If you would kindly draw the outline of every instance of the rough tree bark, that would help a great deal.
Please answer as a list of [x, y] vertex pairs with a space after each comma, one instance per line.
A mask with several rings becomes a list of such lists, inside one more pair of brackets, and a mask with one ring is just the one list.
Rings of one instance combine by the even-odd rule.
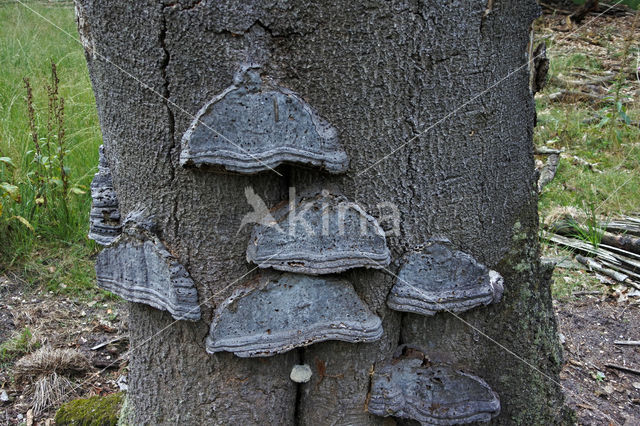
[[[547, 274], [540, 266], [537, 239], [538, 220], [532, 137], [534, 110], [527, 59], [530, 25], [539, 12], [535, 0], [455, 1], [189, 1], [153, 2], [149, 1], [77, 0], [78, 23], [95, 92], [105, 147], [122, 218], [139, 211], [155, 221], [155, 234], [193, 277], [203, 311], [200, 322], [174, 321], [169, 313], [140, 304], [130, 303], [131, 356], [129, 386], [130, 420], [136, 424], [381, 424], [386, 420], [365, 411], [372, 372], [390, 358], [401, 343], [423, 347], [432, 361], [443, 361], [483, 378], [500, 397], [503, 410], [494, 421], [501, 424], [548, 424], [564, 422], [562, 392], [550, 378], [557, 380], [561, 362]], [[360, 298], [383, 320], [384, 336], [375, 343], [324, 342], [265, 358], [239, 358], [228, 352], [208, 354], [204, 348], [214, 308], [255, 273], [245, 257], [251, 226], [237, 233], [242, 218], [250, 209], [243, 192], [249, 186], [271, 207], [289, 198], [289, 187], [304, 188], [311, 186], [335, 188], [379, 218], [378, 203], [391, 202], [400, 208], [400, 234], [386, 237], [392, 259], [389, 271], [357, 269], [342, 274], [353, 283]], [[259, 65], [263, 74], [298, 94], [335, 128], [351, 162], [347, 173], [334, 175], [290, 164], [254, 175], [215, 172], [180, 166], [181, 138], [202, 106], [232, 83], [234, 74], [247, 62]], [[442, 237], [505, 277], [505, 290], [502, 302], [459, 314], [440, 313], [431, 317], [389, 310], [385, 302], [404, 253], [434, 237]], [[293, 364], [309, 363], [314, 375], [309, 383], [297, 385], [288, 378]], [[523, 359], [517, 358], [486, 338], [485, 334]]]

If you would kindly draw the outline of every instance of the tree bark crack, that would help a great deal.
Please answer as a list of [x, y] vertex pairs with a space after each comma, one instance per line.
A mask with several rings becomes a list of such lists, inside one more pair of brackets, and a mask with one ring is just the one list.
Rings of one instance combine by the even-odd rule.
[[[303, 390], [304, 383], [298, 383], [296, 387], [296, 391], [294, 413], [293, 419], [294, 421], [294, 425], [297, 426], [302, 424], [302, 415], [301, 411]], [[298, 354], [298, 362], [301, 366], [305, 361], [304, 357], [305, 353], [305, 348], [300, 348], [297, 350]]]
[[[174, 114], [170, 105], [171, 101], [170, 84], [167, 72], [171, 59], [171, 54], [166, 42], [167, 32], [167, 20], [165, 10], [173, 6], [165, 5], [161, 11], [161, 25], [159, 35], [159, 43], [162, 50], [162, 56], [160, 65], [160, 69], [162, 80], [162, 90], [163, 102], [167, 112], [167, 125], [169, 133], [170, 143], [166, 153], [166, 159], [168, 164], [169, 178], [169, 188], [172, 188], [176, 177], [175, 165], [172, 159], [176, 154], [175, 119]], [[180, 201], [178, 197], [173, 197], [173, 202], [171, 214], [174, 225], [174, 235], [178, 234], [178, 221], [176, 220]]]

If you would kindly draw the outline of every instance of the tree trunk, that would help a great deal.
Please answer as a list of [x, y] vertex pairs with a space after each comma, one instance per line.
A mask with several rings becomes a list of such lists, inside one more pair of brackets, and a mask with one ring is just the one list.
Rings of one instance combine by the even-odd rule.
[[[132, 302], [130, 309], [131, 356], [128, 400], [133, 424], [382, 424], [386, 419], [367, 412], [373, 374], [389, 361], [400, 344], [418, 345], [433, 362], [443, 362], [482, 378], [500, 397], [502, 412], [493, 420], [502, 424], [549, 424], [563, 421], [563, 398], [557, 383], [561, 362], [548, 279], [538, 260], [536, 179], [532, 140], [534, 109], [527, 58], [530, 24], [539, 12], [535, 1], [444, 2], [394, 1], [287, 2], [180, 1], [168, 3], [79, 0], [77, 6], [79, 30], [85, 49], [103, 131], [106, 159], [111, 171], [121, 217], [144, 216], [154, 223], [150, 228], [168, 251], [191, 274], [203, 312], [199, 322], [176, 321], [167, 312]], [[388, 228], [384, 203], [397, 206], [400, 216], [398, 232], [386, 235], [392, 263], [384, 269], [352, 269], [339, 275], [351, 282], [368, 309], [382, 319], [383, 336], [373, 343], [323, 342], [267, 357], [241, 358], [227, 352], [206, 353], [205, 343], [216, 307], [258, 273], [245, 257], [253, 226], [238, 227], [251, 208], [243, 195], [249, 186], [269, 208], [289, 199], [289, 189], [331, 188], [362, 207]], [[294, 92], [334, 127], [350, 161], [347, 172], [332, 174], [306, 165], [287, 164], [253, 175], [181, 166], [182, 137], [204, 105], [233, 84], [234, 77], [245, 64], [254, 64], [266, 80]], [[504, 276], [503, 301], [455, 315], [444, 312], [431, 316], [393, 311], [385, 303], [405, 254], [434, 237], [446, 237], [456, 248]], [[307, 363], [313, 372], [310, 382], [298, 385], [288, 378], [293, 365]]]

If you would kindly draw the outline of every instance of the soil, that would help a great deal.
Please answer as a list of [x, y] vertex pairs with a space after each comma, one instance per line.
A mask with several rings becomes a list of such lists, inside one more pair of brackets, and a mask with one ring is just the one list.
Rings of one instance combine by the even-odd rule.
[[614, 297], [584, 295], [578, 300], [563, 303], [555, 302], [555, 308], [564, 350], [565, 365], [561, 375], [561, 380], [569, 406], [574, 409], [578, 417], [579, 424], [586, 425], [640, 425], [640, 372], [636, 374], [606, 367], [611, 364], [640, 370], [640, 346], [615, 345], [615, 341], [640, 341], [640, 302], [637, 298], [619, 302]]
[[[84, 375], [73, 379], [73, 387], [64, 398], [43, 412], [33, 416], [34, 424], [51, 424], [56, 411], [62, 403], [75, 398], [111, 394], [121, 389], [117, 382], [126, 383], [126, 370], [128, 343], [127, 330], [127, 310], [125, 301], [109, 297], [97, 296], [95, 300], [80, 301], [75, 298], [32, 289], [17, 277], [0, 276], [0, 344], [28, 327], [33, 337], [31, 351], [37, 347], [76, 349], [86, 356], [93, 368]], [[0, 424], [29, 424], [32, 416], [32, 390], [29, 383], [22, 385], [15, 382], [12, 369], [15, 360], [0, 363], [0, 395], [5, 391], [9, 401], [0, 401]]]
[[[571, 300], [554, 302], [566, 364], [561, 374], [561, 383], [565, 391], [568, 405], [575, 410], [580, 425], [640, 425], [640, 375], [609, 368], [607, 363], [640, 370], [640, 346], [615, 345], [614, 341], [640, 340], [640, 297], [629, 297], [612, 291], [608, 294], [578, 295]], [[126, 381], [127, 349], [128, 351], [126, 303], [118, 300], [80, 302], [61, 295], [41, 294], [22, 290], [26, 285], [0, 275], [0, 342], [27, 326], [41, 345], [59, 348], [75, 348], [87, 356], [95, 369], [75, 381], [76, 390], [68, 395], [65, 400], [96, 395], [107, 395], [119, 391], [118, 381]], [[0, 373], [0, 389], [7, 392], [10, 401], [0, 403], [0, 424], [18, 424], [25, 422], [30, 405], [29, 387], [22, 387], [14, 383], [10, 364], [3, 364]], [[33, 419], [35, 424], [50, 424], [61, 402]], [[555, 272], [562, 274], [562, 268]]]

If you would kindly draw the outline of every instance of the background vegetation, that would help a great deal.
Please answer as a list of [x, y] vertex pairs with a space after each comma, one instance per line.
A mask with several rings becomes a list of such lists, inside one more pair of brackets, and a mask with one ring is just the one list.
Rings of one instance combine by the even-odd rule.
[[[0, 8], [0, 61], [2, 68], [0, 75], [0, 241], [0, 273], [11, 270], [33, 285], [43, 285], [51, 291], [80, 294], [93, 291], [93, 266], [88, 259], [96, 248], [87, 238], [90, 202], [89, 185], [97, 167], [97, 150], [101, 140], [96, 108], [82, 48], [78, 41], [19, 4], [12, 2], [1, 2]], [[29, 2], [30, 7], [43, 14], [57, 26], [77, 38], [72, 4], [40, 3]], [[56, 65], [59, 82], [58, 98], [64, 101], [64, 138], [56, 125], [48, 129], [50, 104], [52, 97], [52, 63]], [[24, 78], [28, 79], [33, 91], [34, 125], [41, 151], [39, 156], [33, 141]], [[61, 171], [67, 176], [68, 181], [65, 189]], [[59, 168], [62, 155], [65, 169]]]

